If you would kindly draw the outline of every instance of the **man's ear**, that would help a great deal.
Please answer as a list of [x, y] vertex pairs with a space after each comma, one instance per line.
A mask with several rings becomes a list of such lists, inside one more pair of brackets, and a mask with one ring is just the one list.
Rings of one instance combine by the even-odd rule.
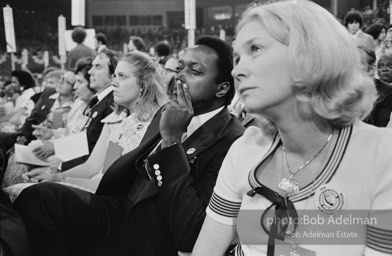
[[228, 92], [230, 88], [230, 84], [228, 82], [224, 82], [220, 84], [219, 84], [217, 88], [216, 95], [215, 93], [216, 97], [220, 98], [225, 96]]

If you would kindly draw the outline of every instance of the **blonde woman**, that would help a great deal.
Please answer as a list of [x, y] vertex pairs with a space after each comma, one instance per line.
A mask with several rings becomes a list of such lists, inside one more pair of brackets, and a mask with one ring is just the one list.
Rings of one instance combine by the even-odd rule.
[[108, 149], [109, 142], [116, 144], [122, 148], [121, 153], [122, 155], [132, 150], [138, 146], [153, 117], [159, 108], [168, 101], [162, 79], [157, 71], [157, 66], [149, 56], [140, 52], [133, 52], [125, 55], [118, 64], [115, 71], [115, 80], [111, 83], [114, 87], [113, 94], [116, 107], [116, 111], [103, 120], [105, 125], [97, 143], [88, 160], [84, 163], [64, 172], [58, 173], [38, 173], [30, 172], [28, 176], [39, 181], [58, 181], [79, 185], [90, 191], [95, 191], [102, 175], [102, 169]]
[[[247, 9], [237, 27], [237, 35], [234, 48], [235, 66], [232, 73], [238, 84], [239, 91], [248, 112], [268, 119], [278, 130], [272, 142], [258, 128], [248, 128], [244, 135], [233, 144], [222, 165], [207, 212], [207, 216], [193, 251], [193, 255], [223, 255], [237, 235], [240, 241], [231, 254], [236, 255], [318, 255], [333, 256], [391, 255], [392, 227], [391, 217], [392, 213], [392, 163], [390, 155], [392, 151], [392, 131], [371, 126], [359, 121], [369, 113], [376, 98], [376, 92], [372, 79], [362, 72], [358, 51], [346, 30], [329, 12], [311, 1], [296, 0], [269, 3]], [[334, 222], [338, 218], [347, 218], [351, 216], [363, 222]]]

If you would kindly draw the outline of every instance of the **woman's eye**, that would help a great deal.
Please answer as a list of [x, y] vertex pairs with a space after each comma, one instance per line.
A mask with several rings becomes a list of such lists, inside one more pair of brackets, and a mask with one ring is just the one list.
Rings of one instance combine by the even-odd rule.
[[235, 58], [234, 56], [234, 65], [237, 65], [239, 63], [240, 59], [237, 55]]
[[181, 71], [183, 68], [184, 67], [178, 66], [176, 69], [176, 71], [177, 73]]
[[253, 45], [252, 47], [251, 45], [251, 52], [253, 53], [257, 53], [261, 51], [263, 49], [261, 47]]

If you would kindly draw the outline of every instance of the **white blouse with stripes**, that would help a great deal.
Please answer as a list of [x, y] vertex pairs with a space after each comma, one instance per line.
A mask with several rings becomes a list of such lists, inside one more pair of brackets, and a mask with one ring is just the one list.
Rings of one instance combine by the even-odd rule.
[[[354, 125], [345, 128], [340, 131], [331, 156], [320, 174], [312, 184], [301, 188], [297, 195], [290, 197], [299, 215], [298, 225], [292, 236], [286, 236], [285, 242], [292, 248], [296, 245], [316, 252], [316, 255], [334, 256], [387, 255], [392, 255], [392, 129], [378, 128], [356, 121]], [[228, 225], [236, 225], [240, 243], [235, 250], [235, 255], [258, 256], [267, 254], [267, 248], [268, 234], [262, 229], [261, 221], [268, 228], [273, 220], [274, 206], [261, 219], [262, 214], [273, 203], [257, 193], [253, 197], [247, 194], [250, 190], [263, 185], [256, 175], [256, 169], [282, 144], [278, 135], [272, 142], [257, 128], [251, 127], [246, 130], [243, 136], [232, 145], [222, 165], [207, 212], [208, 216], [220, 223]]]

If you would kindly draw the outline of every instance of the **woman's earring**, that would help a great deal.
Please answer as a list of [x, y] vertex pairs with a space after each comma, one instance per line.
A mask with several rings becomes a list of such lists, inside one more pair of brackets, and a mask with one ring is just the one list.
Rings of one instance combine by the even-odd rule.
[[143, 89], [141, 88], [139, 91], [139, 97], [141, 97], [143, 93]]

